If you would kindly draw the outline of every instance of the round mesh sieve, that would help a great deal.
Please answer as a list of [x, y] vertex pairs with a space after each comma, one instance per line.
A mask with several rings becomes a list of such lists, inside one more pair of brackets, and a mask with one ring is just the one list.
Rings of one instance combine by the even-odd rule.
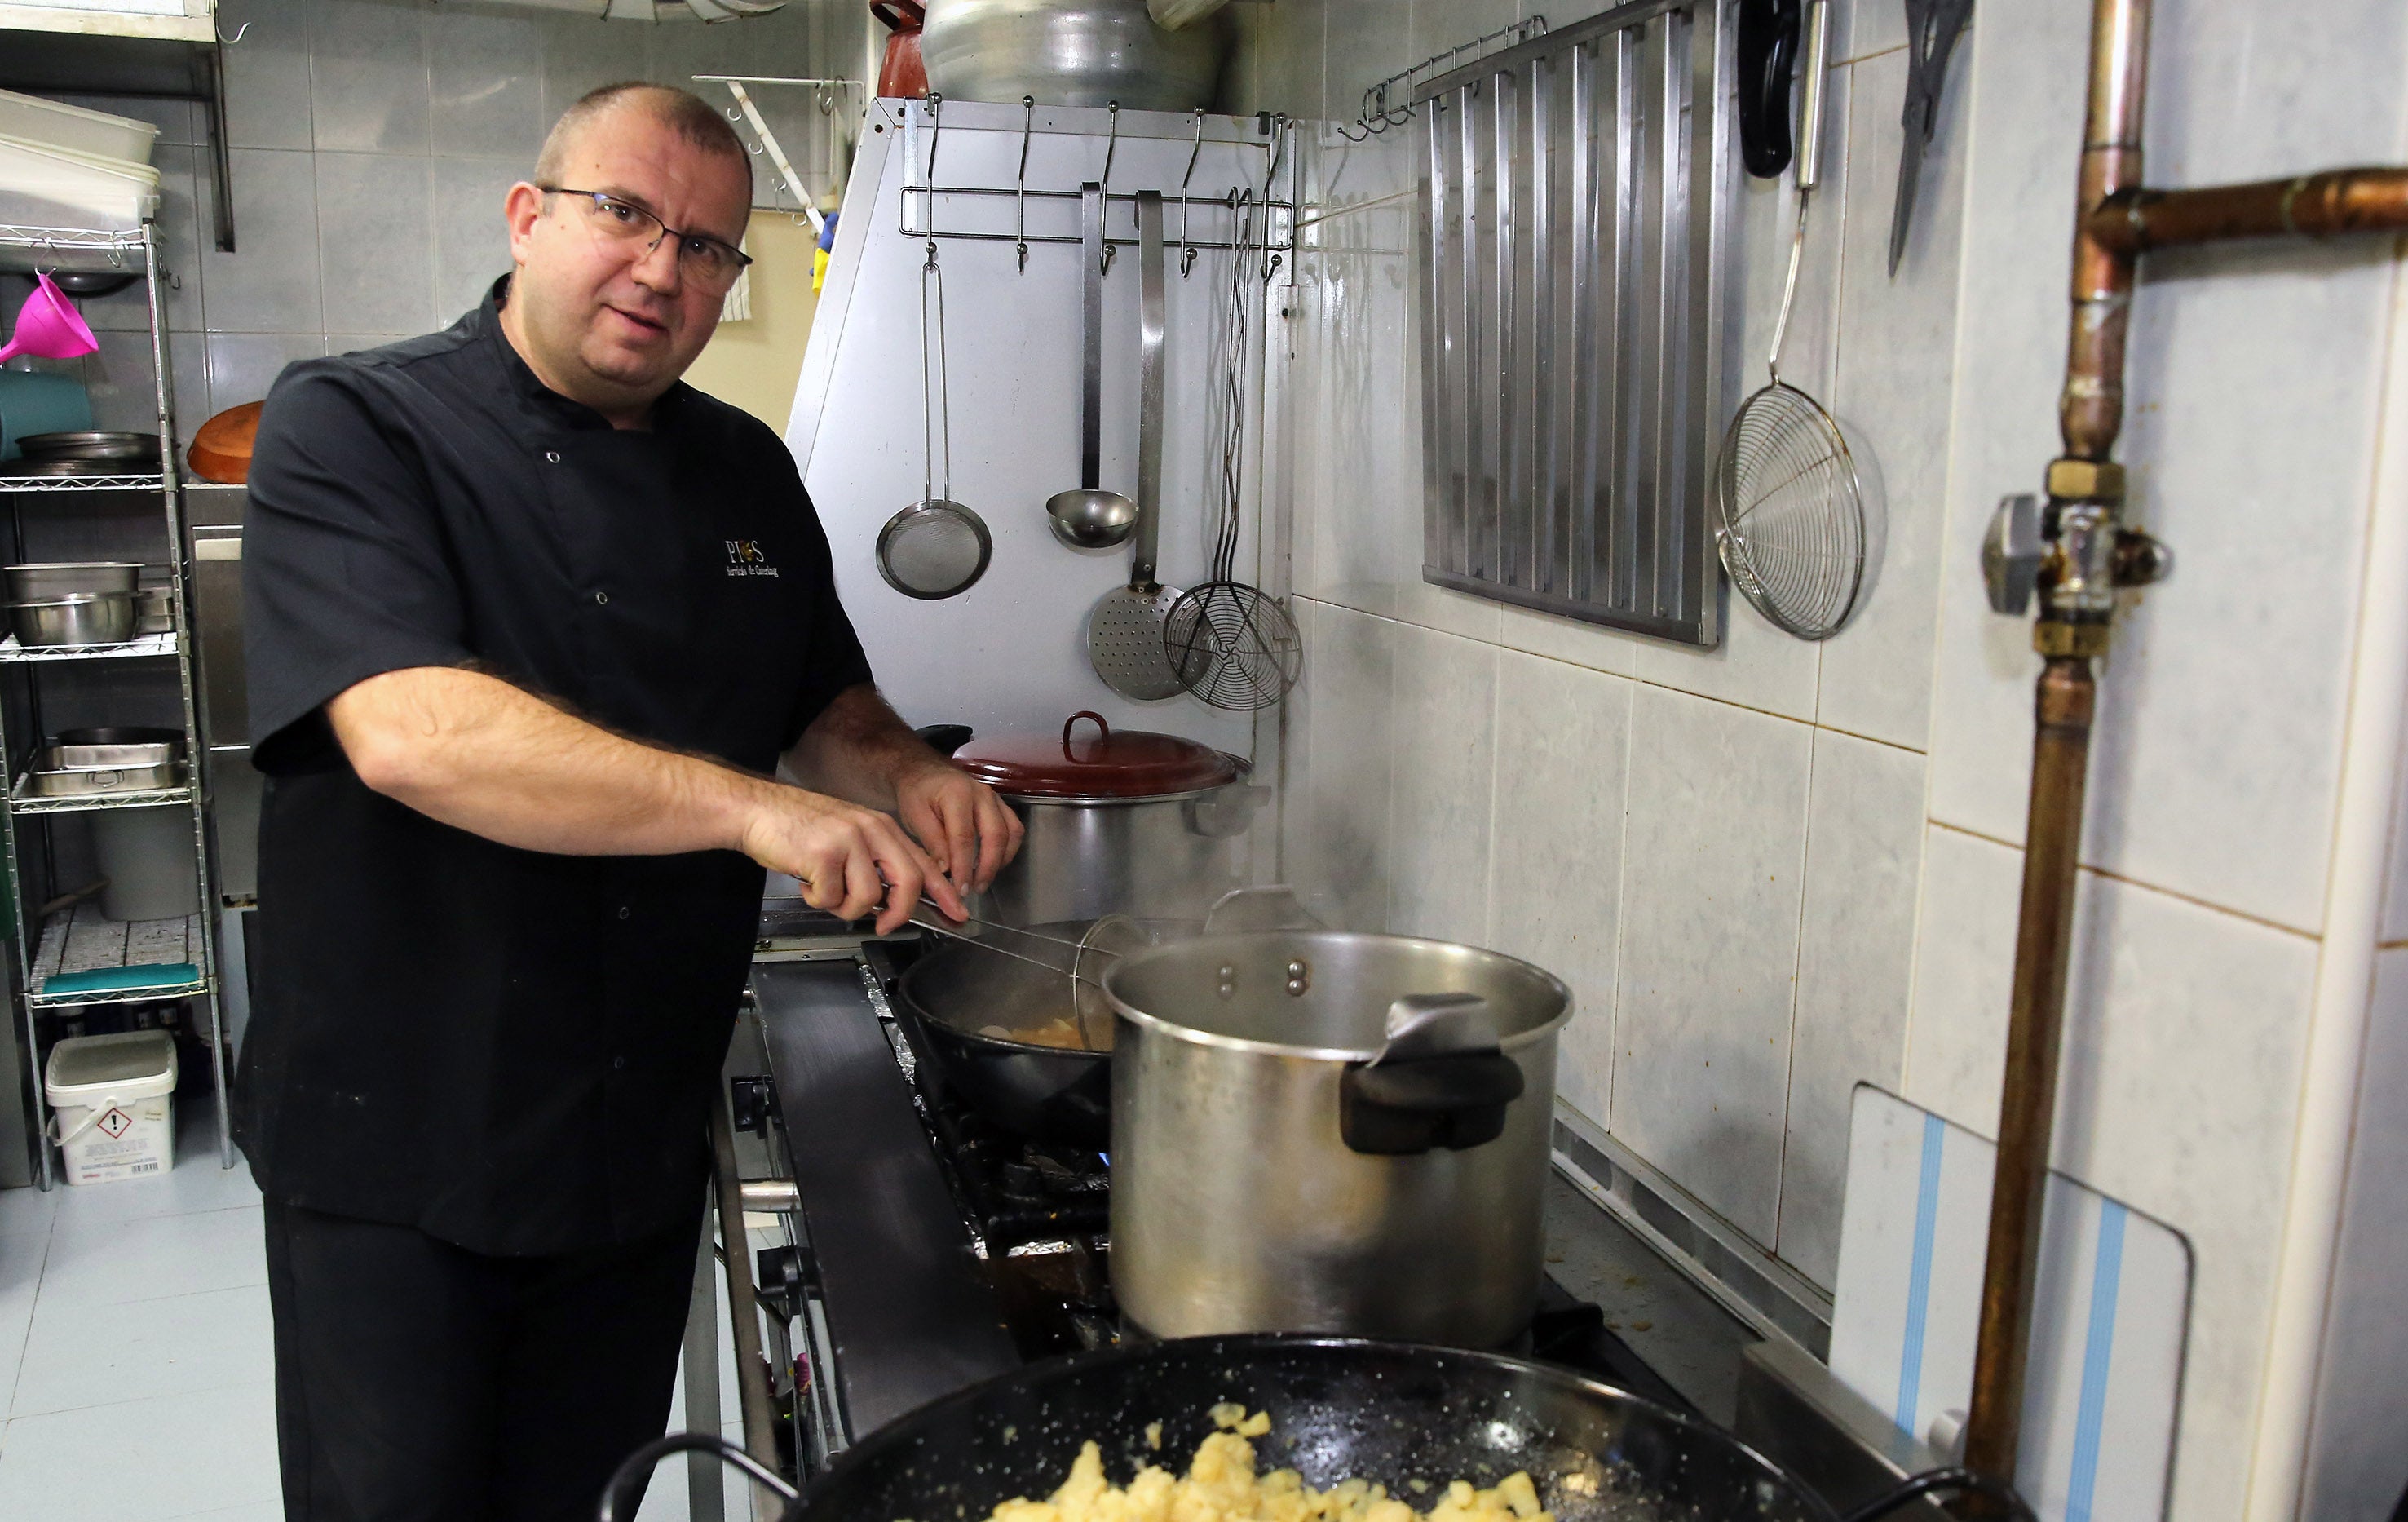
[[881, 530], [876, 561], [887, 583], [910, 596], [930, 600], [950, 597], [967, 590], [982, 577], [991, 556], [991, 538], [981, 517], [959, 503], [938, 499], [910, 505], [899, 512]]
[[1829, 415], [1799, 389], [1776, 380], [1743, 401], [1726, 434], [1716, 473], [1716, 550], [1735, 586], [1770, 623], [1799, 638], [1821, 640], [1836, 633], [1852, 611], [1861, 587], [1866, 553], [1864, 505], [1856, 467], [1842, 435]]

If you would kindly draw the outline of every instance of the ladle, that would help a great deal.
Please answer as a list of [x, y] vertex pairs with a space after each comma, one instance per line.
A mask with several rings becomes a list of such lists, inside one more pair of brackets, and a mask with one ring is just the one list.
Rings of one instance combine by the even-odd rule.
[[1077, 549], [1109, 548], [1126, 540], [1138, 522], [1138, 504], [1121, 494], [1100, 489], [1100, 408], [1104, 195], [1100, 182], [1085, 182], [1082, 188], [1082, 229], [1083, 361], [1080, 488], [1056, 493], [1047, 501], [1048, 524], [1059, 541]]

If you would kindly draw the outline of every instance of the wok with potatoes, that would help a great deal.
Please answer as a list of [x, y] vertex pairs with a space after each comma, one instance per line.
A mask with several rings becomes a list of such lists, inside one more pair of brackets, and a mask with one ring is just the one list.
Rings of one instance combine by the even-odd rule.
[[[1014, 1500], [1053, 1503], [1092, 1442], [1106, 1483], [1126, 1486], [1145, 1466], [1182, 1472], [1236, 1406], [1259, 1414], [1251, 1443], [1260, 1471], [1295, 1471], [1296, 1488], [1326, 1492], [1359, 1481], [1426, 1516], [1456, 1498], [1463, 1512], [1489, 1490], [1503, 1516], [1546, 1512], [1554, 1522], [1829, 1521], [1832, 1513], [1791, 1476], [1716, 1429], [1560, 1369], [1503, 1356], [1354, 1339], [1254, 1335], [1131, 1344], [1041, 1363], [931, 1404], [862, 1439], [788, 1513], [799, 1522], [986, 1522], [998, 1505]], [[1108, 1500], [1104, 1509], [1134, 1520], [1142, 1510]], [[1527, 1501], [1510, 1480], [1528, 1476]]]

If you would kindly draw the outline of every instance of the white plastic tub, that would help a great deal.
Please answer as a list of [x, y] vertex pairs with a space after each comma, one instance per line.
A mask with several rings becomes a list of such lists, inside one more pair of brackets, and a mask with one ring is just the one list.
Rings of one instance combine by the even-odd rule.
[[159, 130], [154, 123], [0, 89], [0, 135], [97, 156], [150, 164]]
[[0, 133], [0, 222], [27, 225], [95, 229], [105, 231], [132, 230], [155, 214], [159, 198], [159, 171], [146, 164], [75, 151]]
[[46, 1092], [54, 1113], [53, 1127], [63, 1152], [66, 1183], [77, 1185], [157, 1176], [172, 1169], [174, 1158], [173, 1094], [178, 1072], [173, 1037], [162, 1030], [64, 1039], [53, 1047], [46, 1068]]

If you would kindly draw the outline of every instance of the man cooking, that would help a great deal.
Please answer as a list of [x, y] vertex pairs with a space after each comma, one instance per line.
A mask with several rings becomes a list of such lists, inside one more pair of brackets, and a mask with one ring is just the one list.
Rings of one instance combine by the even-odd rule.
[[250, 700], [264, 800], [253, 1011], [237, 1084], [237, 1132], [264, 1192], [285, 1514], [295, 1520], [590, 1518], [611, 1467], [665, 1427], [706, 1198], [706, 1125], [752, 945], [766, 869], [797, 875], [811, 905], [894, 930], [924, 894], [951, 914], [1014, 854], [1021, 826], [994, 796], [923, 744], [882, 701], [832, 582], [828, 546], [790, 457], [769, 428], [681, 383], [741, 269], [752, 180], [743, 146], [713, 108], [681, 90], [626, 84], [596, 90], [566, 111], [505, 205], [514, 271], [446, 333], [287, 369], [267, 400], [253, 458], [246, 551]]

